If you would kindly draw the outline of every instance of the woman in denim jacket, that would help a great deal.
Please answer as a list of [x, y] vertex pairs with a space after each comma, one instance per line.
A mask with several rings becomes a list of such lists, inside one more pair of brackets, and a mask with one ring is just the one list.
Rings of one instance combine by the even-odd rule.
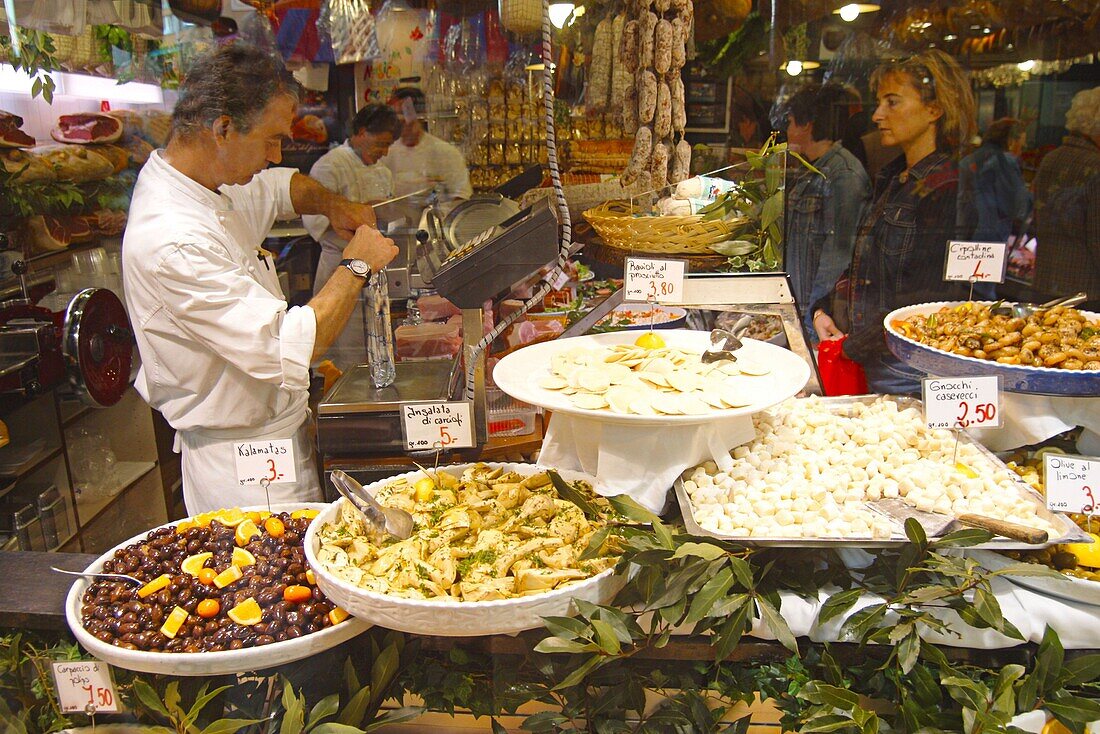
[[956, 238], [956, 206], [958, 183], [957, 151], [961, 142], [970, 139], [975, 128], [974, 101], [965, 74], [949, 56], [935, 49], [877, 68], [871, 80], [879, 104], [874, 115], [884, 145], [900, 147], [903, 154], [882, 169], [876, 178], [873, 203], [862, 223], [846, 278], [842, 278], [832, 295], [814, 304], [813, 325], [821, 340], [845, 338], [843, 353], [863, 366], [872, 392], [908, 393], [919, 392], [920, 373], [906, 367], [887, 350], [882, 319], [891, 311], [903, 306], [932, 301], [966, 298], [966, 284], [945, 283], [942, 278], [947, 242]]

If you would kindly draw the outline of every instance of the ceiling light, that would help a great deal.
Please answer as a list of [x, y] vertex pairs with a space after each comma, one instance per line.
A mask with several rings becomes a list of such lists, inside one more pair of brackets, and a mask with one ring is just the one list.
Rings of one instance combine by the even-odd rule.
[[989, 28], [987, 27], [983, 29], [983, 34], [988, 35], [992, 33], [992, 30]]
[[1023, 61], [1017, 64], [1018, 69], [1024, 72], [1028, 72], [1034, 69], [1036, 65], [1036, 61], [1031, 59]]
[[841, 19], [847, 22], [853, 22], [860, 14], [865, 13], [875, 12], [880, 10], [880, 5], [873, 3], [848, 3], [834, 10], [833, 13], [839, 15]]
[[574, 12], [576, 4], [568, 2], [554, 2], [549, 5], [549, 15], [551, 23], [557, 28], [560, 29], [564, 27], [567, 21]]
[[792, 60], [786, 63], [785, 70], [791, 76], [797, 76], [802, 72], [803, 68], [802, 62], [798, 60]]
[[953, 34], [948, 34], [943, 37], [944, 42], [945, 41], [953, 41], [958, 39], [957, 35]]

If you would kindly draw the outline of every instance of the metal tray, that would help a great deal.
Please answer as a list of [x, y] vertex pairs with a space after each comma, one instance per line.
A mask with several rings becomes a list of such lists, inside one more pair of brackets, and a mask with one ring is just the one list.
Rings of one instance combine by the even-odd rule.
[[[693, 534], [718, 538], [752, 546], [771, 547], [852, 547], [875, 548], [895, 546], [907, 542], [903, 534], [899, 532], [889, 539], [857, 538], [749, 538], [727, 535], [704, 529], [695, 521], [691, 501], [684, 487], [682, 478], [677, 478], [674, 488], [686, 529]], [[1074, 542], [1087, 542], [1087, 538], [1073, 522], [1059, 513], [1054, 513], [1046, 508], [1042, 496], [1013, 472], [997, 456], [975, 440], [968, 432], [962, 430], [960, 440], [976, 447], [996, 468], [1008, 473], [1013, 479], [1019, 491], [1037, 500], [1041, 505], [1040, 516], [1054, 525], [1063, 529], [1063, 535], [1042, 545], [1030, 545], [1007, 539], [995, 539], [972, 548], [998, 550], [1033, 550], [1061, 543]], [[845, 406], [860, 403], [870, 404], [882, 397], [893, 400], [902, 408], [911, 407], [922, 409], [922, 404], [919, 399], [905, 396], [864, 395], [827, 398], [818, 398], [820, 402], [840, 413]]]

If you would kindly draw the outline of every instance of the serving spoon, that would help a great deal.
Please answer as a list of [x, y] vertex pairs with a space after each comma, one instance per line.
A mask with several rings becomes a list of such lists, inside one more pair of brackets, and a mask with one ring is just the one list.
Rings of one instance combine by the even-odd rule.
[[51, 566], [51, 570], [63, 574], [81, 577], [94, 578], [115, 579], [130, 582], [139, 585], [145, 584], [140, 579], [124, 574], [108, 573], [79, 572], [66, 570]]
[[380, 531], [391, 535], [401, 540], [407, 539], [412, 535], [414, 524], [412, 515], [401, 509], [384, 507], [357, 481], [340, 469], [331, 471], [330, 477], [333, 484], [340, 493], [344, 497], [363, 515], [368, 524]]
[[991, 309], [991, 313], [1016, 318], [1026, 318], [1037, 312], [1050, 309], [1059, 306], [1069, 307], [1077, 305], [1088, 299], [1088, 293], [1080, 292], [1070, 296], [1060, 297], [1046, 303], [1039, 305], [1024, 303], [1017, 303], [1012, 305], [1002, 304]]

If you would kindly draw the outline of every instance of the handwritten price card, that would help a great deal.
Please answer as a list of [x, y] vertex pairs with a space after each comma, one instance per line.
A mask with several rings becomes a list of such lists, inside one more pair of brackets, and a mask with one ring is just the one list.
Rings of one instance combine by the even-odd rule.
[[96, 661], [67, 661], [52, 663], [53, 673], [62, 713], [78, 712], [90, 715], [94, 713], [114, 713], [119, 711], [117, 694], [107, 664]]
[[635, 258], [626, 258], [624, 273], [624, 300], [630, 302], [651, 302], [678, 303], [682, 302], [683, 284], [686, 267], [685, 261]]
[[407, 450], [422, 450], [464, 448], [475, 446], [471, 408], [470, 404], [466, 402], [401, 404], [405, 445]]
[[237, 478], [240, 487], [259, 484], [265, 480], [271, 484], [296, 483], [296, 460], [293, 439], [272, 440], [235, 443], [234, 450]]
[[1003, 242], [976, 242], [950, 241], [948, 245], [944, 276], [945, 281], [964, 281], [1004, 283], [1007, 263], [1006, 252], [1007, 245]]
[[931, 378], [922, 381], [922, 395], [926, 426], [931, 429], [988, 428], [1001, 427], [1000, 401], [1001, 378], [996, 376], [979, 377]]
[[1100, 494], [1100, 459], [1049, 453], [1044, 455], [1044, 483], [1048, 508], [1054, 511], [1093, 514], [1098, 510], [1095, 496]]

